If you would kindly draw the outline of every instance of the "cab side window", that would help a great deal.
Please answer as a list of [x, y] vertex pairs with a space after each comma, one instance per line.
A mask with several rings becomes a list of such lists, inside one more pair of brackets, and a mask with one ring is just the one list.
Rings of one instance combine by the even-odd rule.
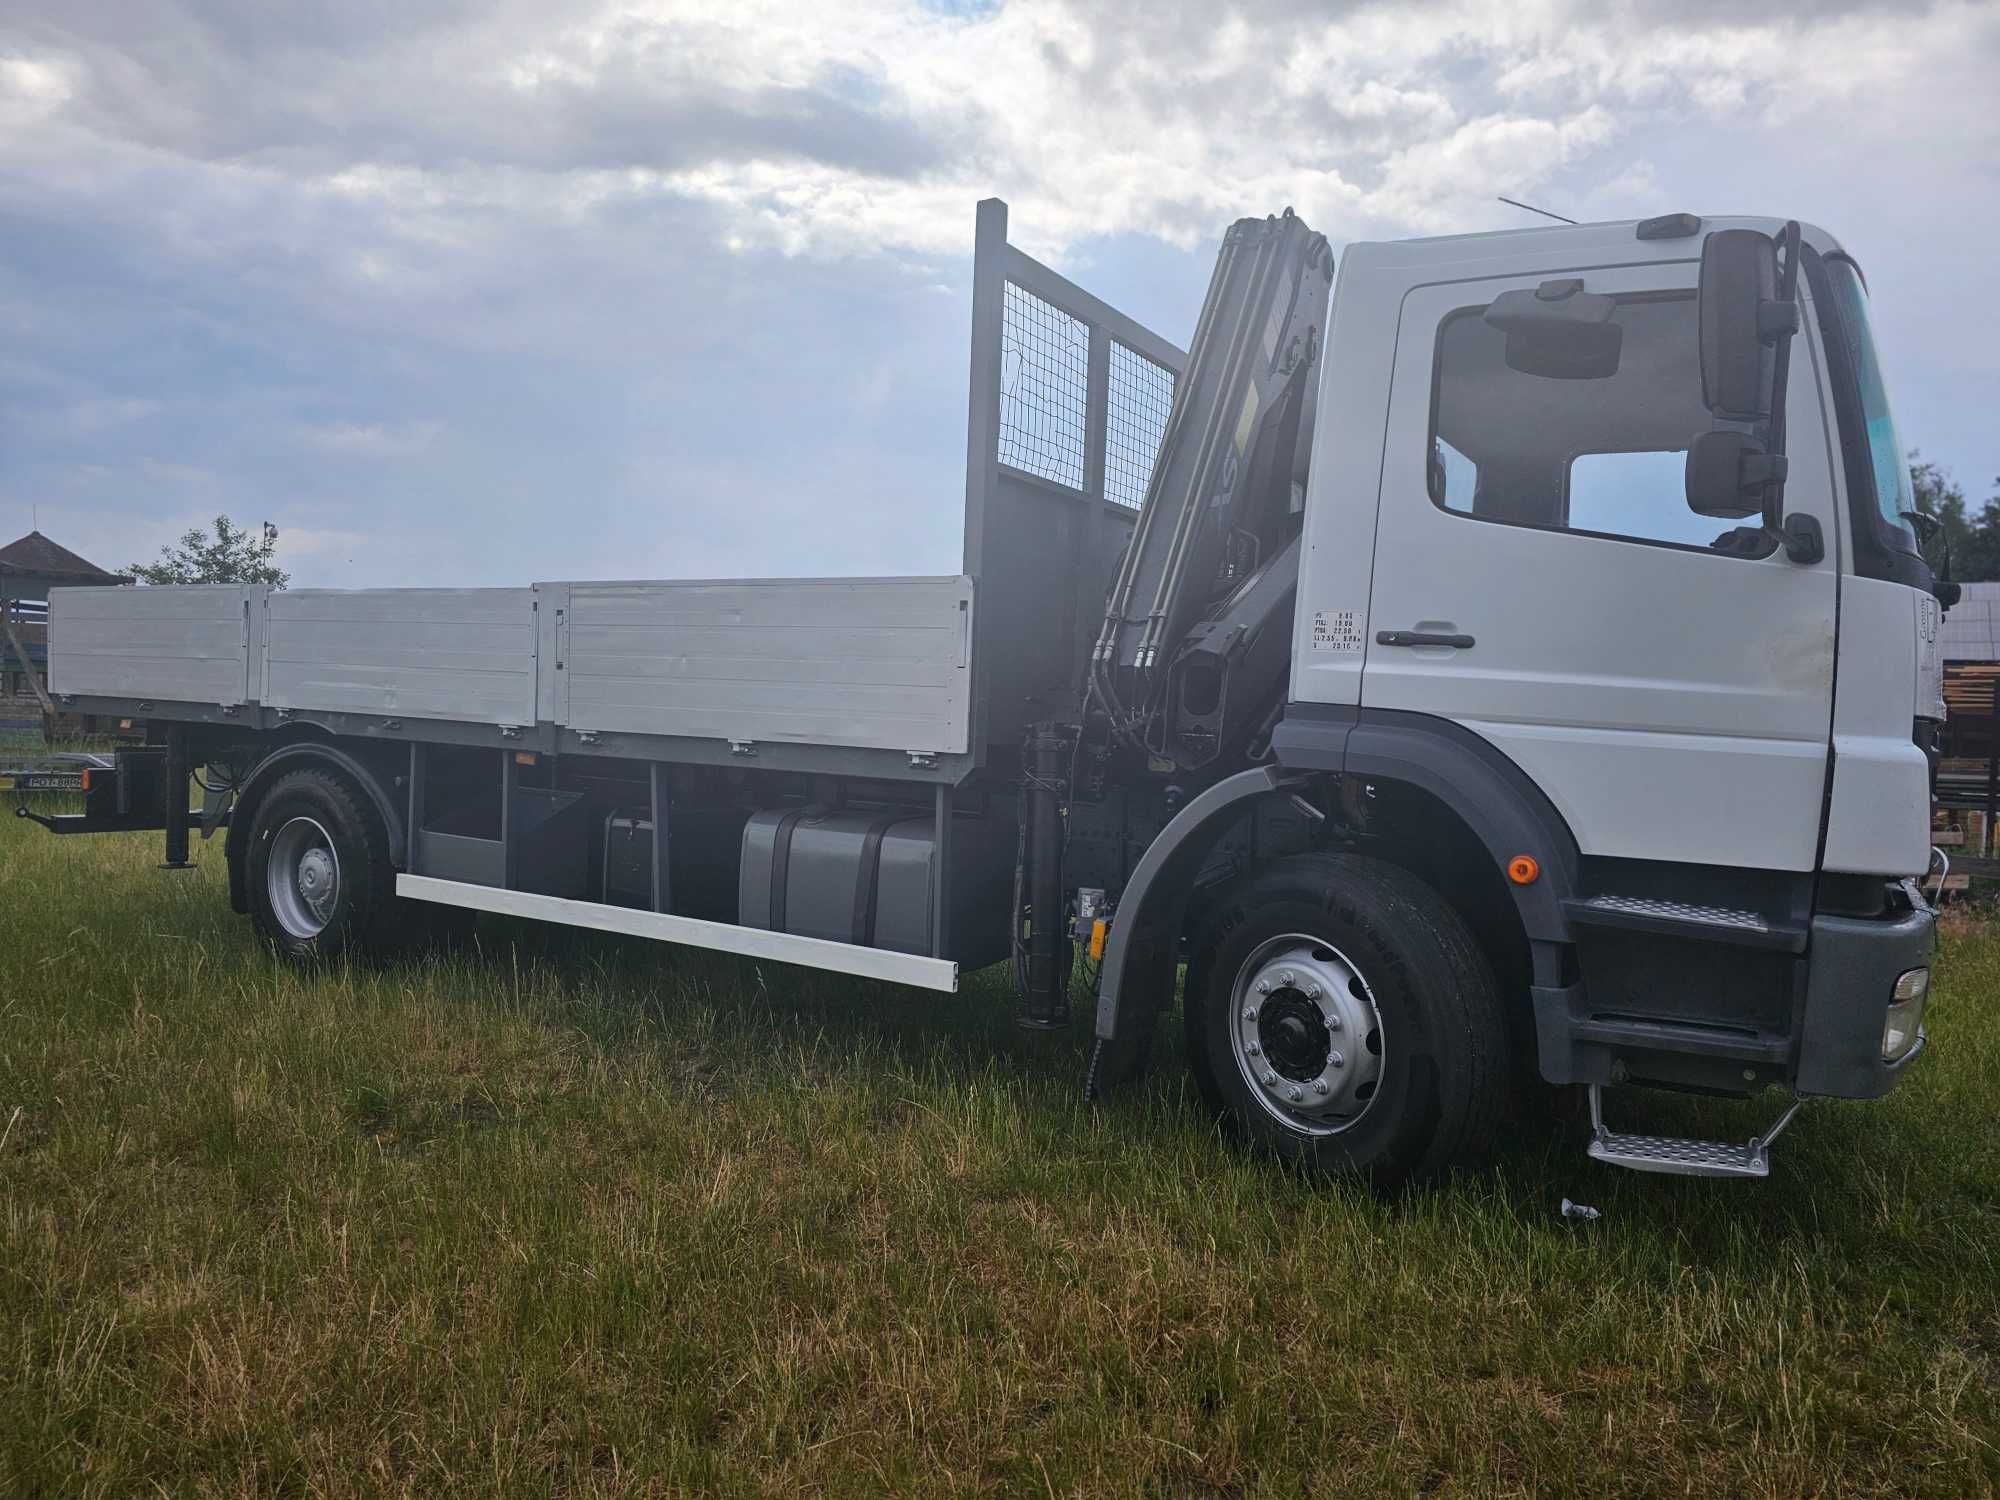
[[1434, 369], [1429, 479], [1431, 500], [1443, 509], [1483, 520], [1672, 545], [1708, 548], [1729, 526], [1691, 511], [1685, 501], [1684, 464], [1689, 443], [1713, 422], [1702, 400], [1695, 298], [1692, 291], [1618, 298], [1609, 320], [1619, 328], [1614, 361], [1580, 374], [1535, 374], [1508, 363], [1508, 337], [1475, 307], [1453, 312], [1440, 324]]

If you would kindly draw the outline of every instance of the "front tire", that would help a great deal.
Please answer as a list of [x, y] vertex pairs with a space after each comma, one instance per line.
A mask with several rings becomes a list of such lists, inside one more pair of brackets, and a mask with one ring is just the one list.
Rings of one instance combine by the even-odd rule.
[[395, 878], [386, 831], [374, 809], [344, 777], [319, 769], [300, 769], [281, 777], [257, 806], [247, 852], [246, 883], [253, 925], [281, 954], [297, 962], [317, 962], [358, 954], [384, 937]]
[[1311, 1170], [1360, 1174], [1383, 1189], [1428, 1179], [1475, 1159], [1491, 1140], [1507, 1088], [1507, 1035], [1493, 973], [1460, 916], [1429, 886], [1400, 867], [1357, 855], [1325, 853], [1290, 857], [1243, 878], [1215, 904], [1196, 939], [1185, 990], [1184, 1017], [1191, 1069], [1210, 1108], [1246, 1141]]

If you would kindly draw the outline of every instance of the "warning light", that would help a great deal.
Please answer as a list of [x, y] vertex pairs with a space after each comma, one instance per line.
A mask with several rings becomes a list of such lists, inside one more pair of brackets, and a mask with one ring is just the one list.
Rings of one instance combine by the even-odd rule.
[[1506, 869], [1508, 877], [1513, 883], [1524, 886], [1532, 883], [1539, 877], [1539, 864], [1532, 856], [1525, 854], [1518, 854], [1509, 860]]
[[1088, 945], [1089, 958], [1094, 962], [1100, 962], [1103, 957], [1107, 931], [1107, 923], [1102, 919], [1097, 919], [1092, 924]]
[[538, 765], [538, 756], [535, 752], [521, 751], [515, 751], [513, 758], [516, 765], [526, 767]]

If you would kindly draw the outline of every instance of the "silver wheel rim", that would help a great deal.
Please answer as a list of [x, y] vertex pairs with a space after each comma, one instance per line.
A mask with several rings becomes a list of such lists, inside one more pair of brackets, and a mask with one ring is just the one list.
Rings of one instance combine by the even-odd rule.
[[1251, 952], [1239, 969], [1232, 989], [1229, 1022], [1232, 1055], [1250, 1094], [1266, 1112], [1289, 1129], [1314, 1136], [1335, 1135], [1352, 1127], [1365, 1115], [1377, 1096], [1384, 1055], [1384, 1032], [1373, 994], [1357, 968], [1338, 949], [1309, 934], [1291, 933], [1267, 940]]
[[340, 883], [339, 863], [330, 837], [320, 822], [301, 815], [286, 822], [274, 836], [267, 866], [267, 891], [272, 912], [287, 935], [300, 940], [314, 939], [326, 928], [337, 907]]

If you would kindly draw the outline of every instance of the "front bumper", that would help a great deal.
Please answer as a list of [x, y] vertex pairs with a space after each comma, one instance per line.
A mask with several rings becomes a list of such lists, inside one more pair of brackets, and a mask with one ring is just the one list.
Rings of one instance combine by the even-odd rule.
[[1926, 1045], [1921, 1027], [1914, 1045], [1898, 1059], [1886, 1062], [1881, 1055], [1884, 1023], [1895, 980], [1906, 970], [1930, 965], [1935, 945], [1935, 913], [1916, 895], [1908, 909], [1878, 919], [1822, 915], [1812, 918], [1807, 991], [1798, 1045], [1795, 1091], [1800, 1094], [1862, 1099], [1878, 1097], [1893, 1088]]

